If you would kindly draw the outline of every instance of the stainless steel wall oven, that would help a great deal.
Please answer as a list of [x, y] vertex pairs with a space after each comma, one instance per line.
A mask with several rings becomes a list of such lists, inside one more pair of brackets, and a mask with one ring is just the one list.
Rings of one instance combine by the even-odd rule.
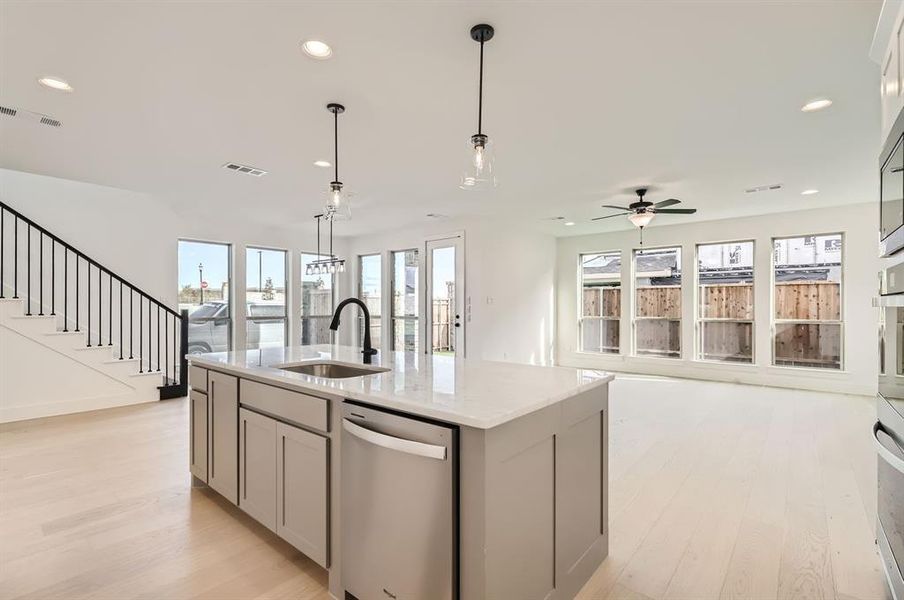
[[877, 400], [877, 421], [873, 427], [873, 435], [878, 457], [877, 541], [884, 568], [894, 600], [904, 600], [904, 508], [904, 252], [885, 260], [890, 263], [882, 272], [878, 303], [880, 312], [879, 359], [879, 380]]

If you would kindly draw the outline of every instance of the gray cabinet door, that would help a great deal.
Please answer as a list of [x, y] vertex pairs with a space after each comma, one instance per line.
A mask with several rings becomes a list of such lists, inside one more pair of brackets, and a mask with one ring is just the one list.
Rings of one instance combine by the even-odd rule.
[[190, 423], [190, 471], [192, 475], [206, 483], [208, 479], [208, 398], [206, 394], [192, 390], [189, 397]]
[[208, 428], [209, 450], [208, 485], [234, 504], [238, 504], [238, 386], [236, 377], [210, 371], [208, 379]]
[[277, 491], [276, 470], [277, 462], [276, 451], [277, 433], [277, 423], [274, 419], [240, 408], [239, 415], [239, 506], [249, 515], [272, 530], [276, 532]]
[[277, 534], [324, 568], [329, 567], [328, 527], [328, 439], [323, 437], [282, 423], [277, 423], [277, 517], [276, 530]]

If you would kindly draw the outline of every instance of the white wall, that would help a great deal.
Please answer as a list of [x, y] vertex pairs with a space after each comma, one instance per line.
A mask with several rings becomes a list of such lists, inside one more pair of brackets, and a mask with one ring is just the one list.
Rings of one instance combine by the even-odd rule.
[[[234, 302], [237, 307], [244, 303], [245, 245], [290, 249], [290, 314], [300, 313], [299, 283], [300, 251], [313, 252], [317, 245], [313, 227], [308, 231], [254, 227], [231, 228], [217, 219], [184, 221], [156, 196], [80, 182], [0, 169], [0, 199], [173, 308], [177, 306], [177, 241], [182, 238], [232, 243], [233, 251]], [[356, 293], [357, 255], [416, 247], [422, 250], [427, 236], [453, 232], [465, 233], [466, 262], [465, 293], [471, 300], [470, 320], [465, 323], [467, 353], [470, 357], [549, 365], [554, 357], [555, 237], [512, 227], [507, 222], [476, 220], [433, 220], [420, 227], [411, 227], [372, 235], [335, 239], [335, 253], [348, 259], [349, 270], [337, 278], [337, 300]], [[243, 312], [236, 311], [234, 346], [239, 348], [244, 340]], [[340, 332], [343, 343], [356, 343], [353, 327], [344, 326]], [[290, 341], [299, 340], [297, 319], [291, 319]]]
[[[874, 203], [671, 226], [656, 223], [644, 232], [644, 248], [680, 245], [684, 259], [681, 336], [682, 359], [629, 356], [627, 332], [631, 330], [631, 300], [623, 295], [621, 322], [622, 355], [603, 355], [578, 352], [578, 254], [622, 250], [622, 281], [629, 281], [631, 272], [631, 251], [638, 246], [639, 235], [636, 229], [558, 239], [557, 248], [557, 336], [558, 362], [563, 365], [601, 368], [617, 371], [698, 378], [871, 395], [876, 392], [878, 372], [877, 346], [878, 312], [870, 303], [877, 292], [878, 259], [877, 254], [878, 206]], [[844, 232], [843, 297], [844, 329], [843, 372], [771, 366], [771, 237]], [[755, 365], [724, 364], [694, 360], [694, 315], [696, 287], [692, 268], [696, 243], [748, 240], [755, 240], [755, 307]]]
[[[178, 239], [189, 239], [230, 243], [233, 247], [233, 306], [244, 306], [245, 246], [259, 246], [289, 250], [289, 299], [291, 314], [300, 313], [300, 295], [295, 289], [299, 284], [300, 252], [313, 252], [317, 245], [313, 224], [303, 231], [284, 228], [269, 228], [252, 225], [234, 227], [214, 217], [208, 220], [183, 218], [176, 215], [165, 202], [149, 194], [5, 169], [0, 169], [0, 199], [7, 204], [170, 307], [177, 309]], [[244, 311], [236, 310], [233, 341], [236, 348], [243, 347], [245, 336]], [[291, 319], [290, 340], [299, 340], [298, 319]], [[337, 237], [333, 249], [340, 255], [345, 252], [345, 242]], [[340, 285], [336, 297], [347, 293]]]
[[[465, 324], [466, 354], [470, 358], [541, 364], [551, 364], [553, 360], [555, 260], [555, 237], [517, 228], [503, 221], [443, 219], [412, 227], [348, 239], [348, 258], [352, 267], [345, 273], [345, 290], [356, 293], [358, 273], [357, 256], [418, 247], [423, 256], [426, 238], [463, 232], [465, 240], [465, 304], [470, 300], [470, 313], [466, 312]], [[389, 256], [384, 254], [384, 296], [389, 294], [386, 262]], [[389, 349], [389, 335], [384, 333], [384, 351]], [[420, 286], [424, 287], [424, 272], [422, 259]], [[353, 337], [343, 337], [343, 342], [351, 342]], [[424, 324], [421, 318], [421, 335], [423, 340]]]

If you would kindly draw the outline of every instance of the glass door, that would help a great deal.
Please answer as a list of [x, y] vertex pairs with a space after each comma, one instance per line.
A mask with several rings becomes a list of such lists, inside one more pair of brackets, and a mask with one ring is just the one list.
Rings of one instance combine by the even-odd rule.
[[426, 241], [426, 271], [427, 289], [426, 332], [428, 337], [427, 352], [435, 354], [464, 356], [464, 322], [463, 314], [464, 304], [464, 257], [462, 236]]

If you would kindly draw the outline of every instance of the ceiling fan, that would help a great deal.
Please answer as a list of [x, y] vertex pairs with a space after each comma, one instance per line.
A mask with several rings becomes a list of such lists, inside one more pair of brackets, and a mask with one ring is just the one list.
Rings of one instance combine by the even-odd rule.
[[682, 202], [677, 199], [669, 199], [654, 203], [643, 199], [649, 189], [641, 188], [635, 190], [638, 200], [625, 207], [610, 205], [603, 205], [603, 208], [617, 209], [621, 212], [592, 219], [593, 221], [626, 215], [631, 223], [640, 228], [647, 226], [657, 214], [695, 214], [697, 209], [665, 208]]

